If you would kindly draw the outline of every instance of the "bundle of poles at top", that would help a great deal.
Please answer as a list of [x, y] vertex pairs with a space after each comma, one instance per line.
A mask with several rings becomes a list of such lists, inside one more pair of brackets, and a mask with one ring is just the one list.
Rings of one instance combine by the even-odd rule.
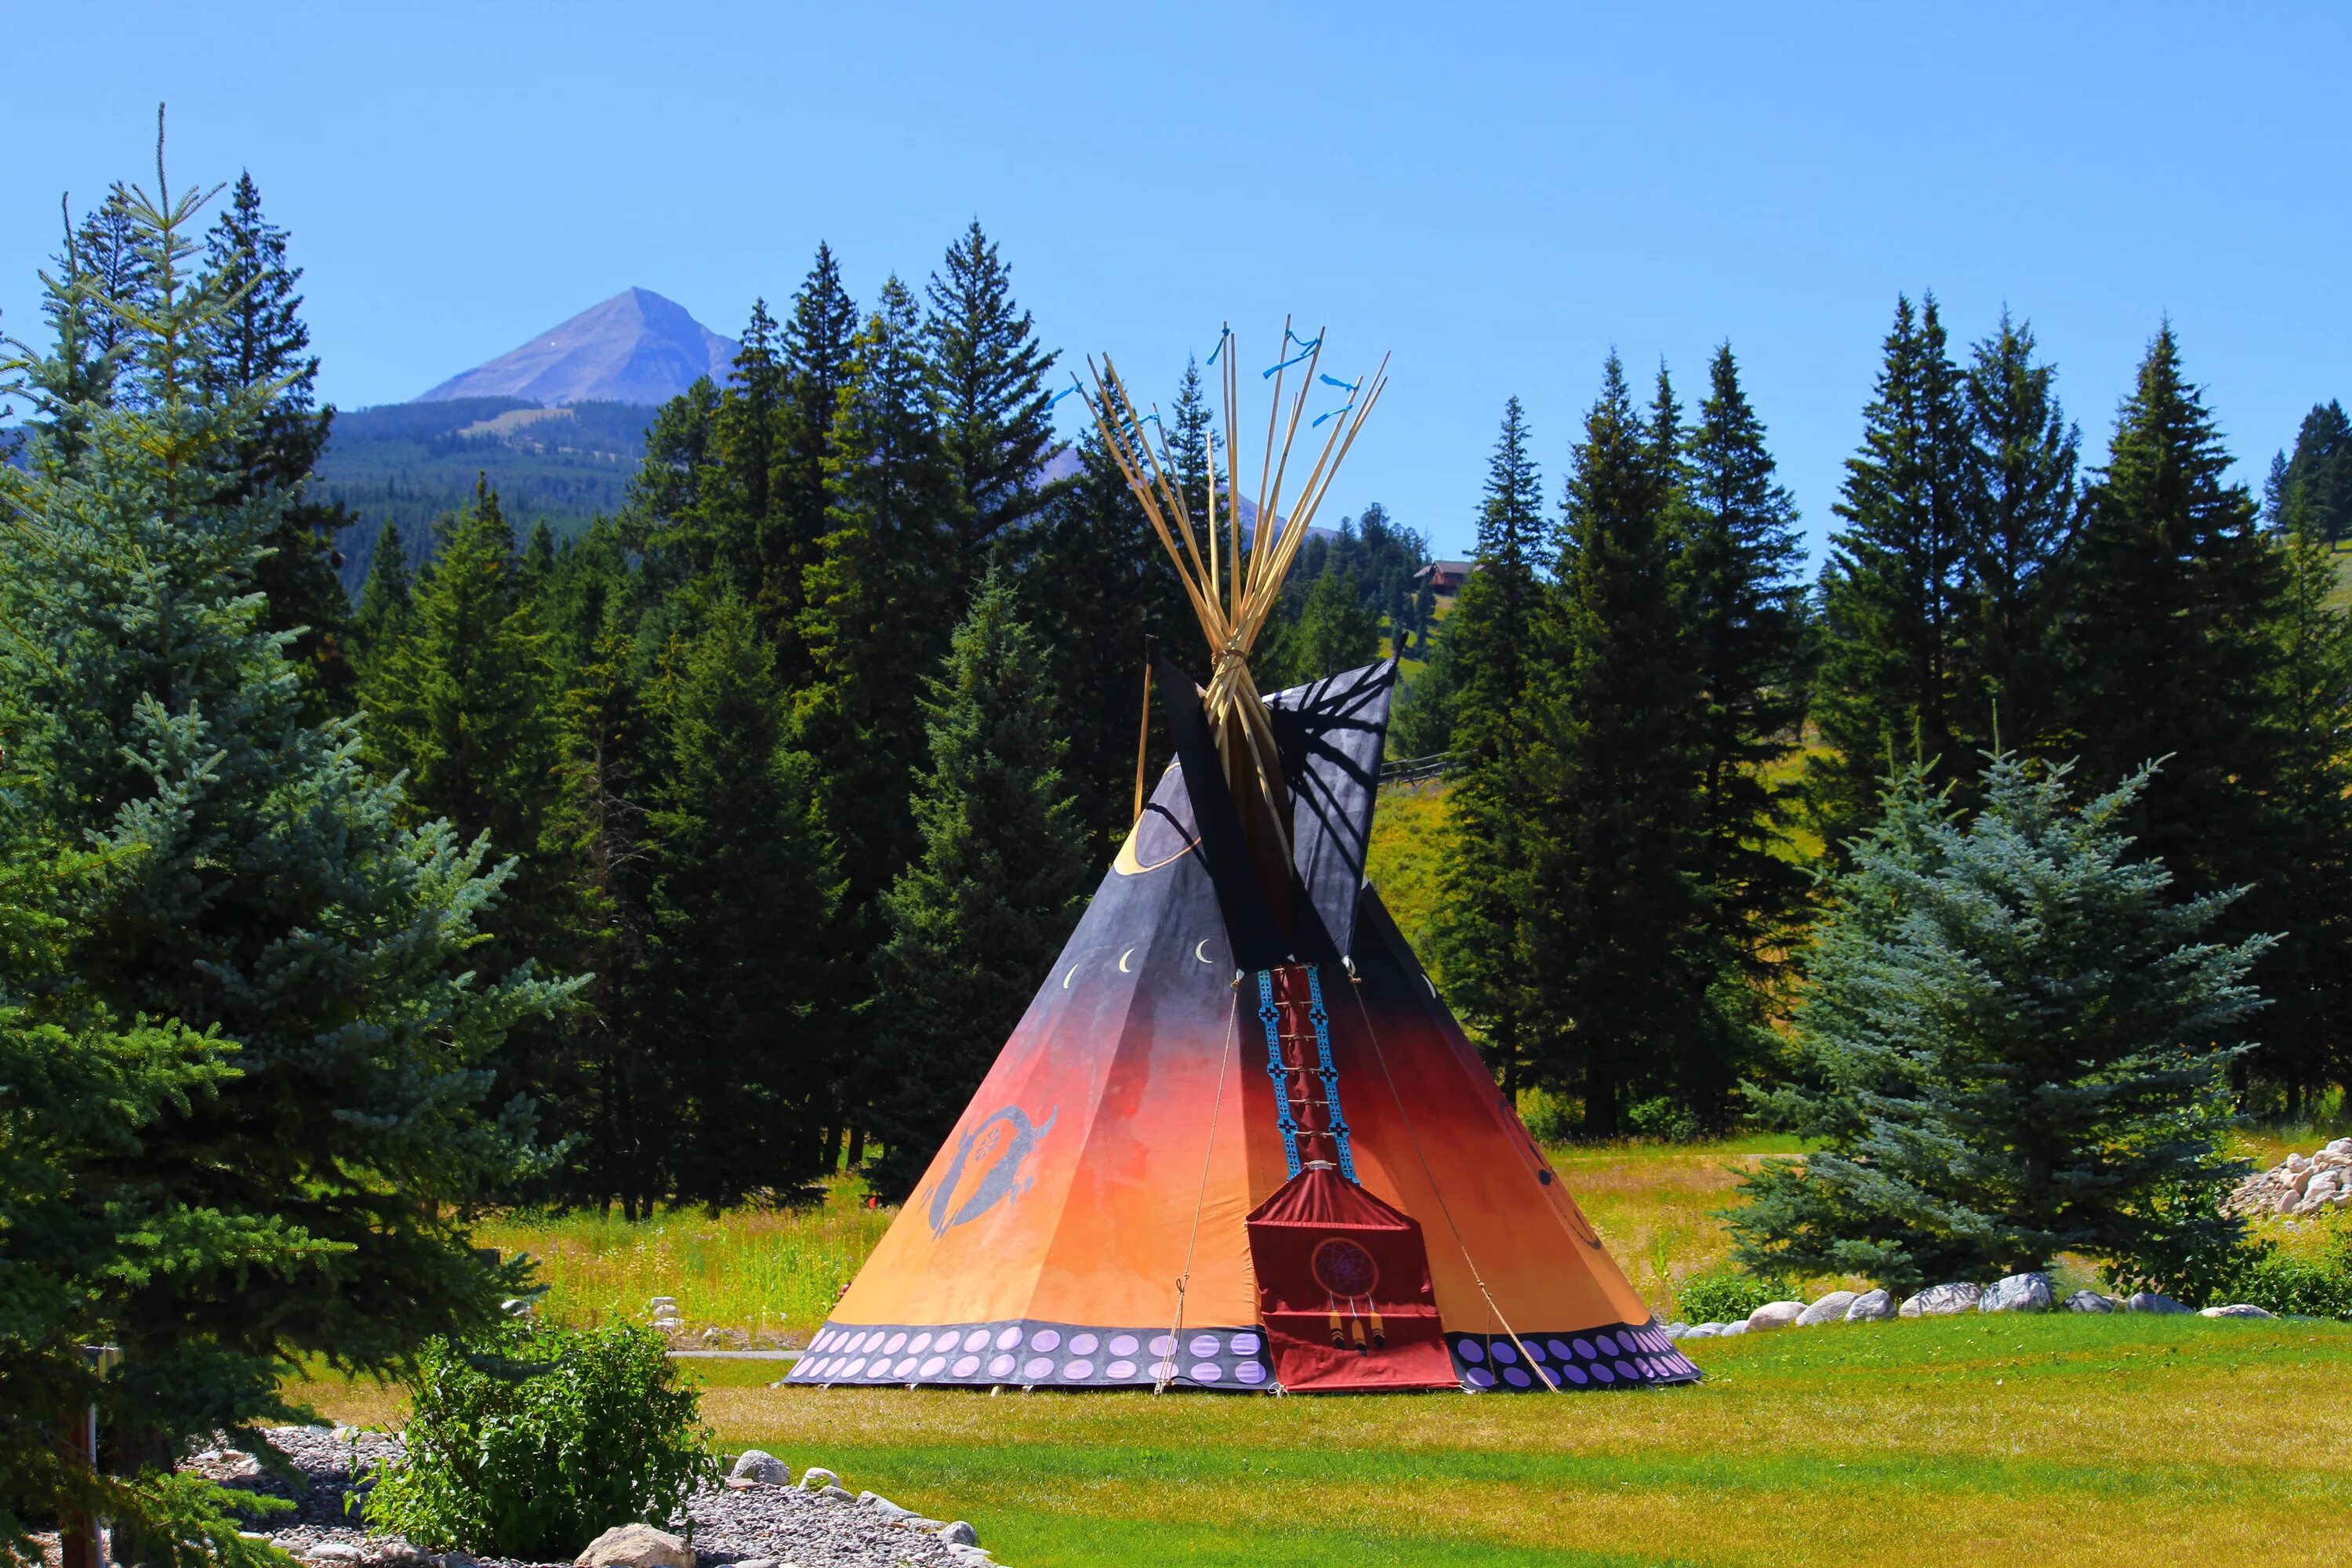
[[[1226, 454], [1232, 491], [1221, 499], [1212, 461], [1204, 519], [1193, 519], [1164, 451], [1155, 451], [1143, 428], [1144, 423], [1108, 353], [1099, 368], [1087, 359], [1095, 388], [1087, 400], [1097, 428], [1172, 563], [1208, 643], [1213, 668], [1202, 698], [1230, 785], [1244, 799], [1254, 793], [1271, 809], [1273, 826], [1287, 855], [1287, 799], [1264, 703], [1249, 670], [1249, 656], [1278, 601], [1282, 584], [1349, 450], [1386, 385], [1386, 354], [1370, 374], [1351, 384], [1325, 375], [1320, 381], [1348, 393], [1347, 404], [1313, 422], [1332, 426], [1286, 517], [1282, 511], [1287, 470], [1308, 396], [1318, 382], [1324, 331], [1265, 373], [1274, 388], [1250, 532], [1245, 545], [1240, 507], [1239, 395], [1236, 340], [1228, 323], [1211, 362], [1221, 364]], [[1286, 374], [1303, 361], [1304, 369], [1284, 415]], [[1286, 318], [1282, 347], [1298, 342]], [[1137, 811], [1140, 815], [1142, 778], [1139, 753]], [[1256, 775], [1258, 791], [1243, 788], [1249, 773]]]

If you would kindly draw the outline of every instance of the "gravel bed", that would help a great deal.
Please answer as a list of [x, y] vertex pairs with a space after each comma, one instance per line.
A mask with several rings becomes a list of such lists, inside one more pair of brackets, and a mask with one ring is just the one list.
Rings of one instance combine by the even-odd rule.
[[[698, 1493], [688, 1505], [688, 1527], [698, 1568], [983, 1568], [993, 1561], [982, 1551], [939, 1539], [927, 1529], [898, 1521], [886, 1511], [843, 1497], [782, 1486], [711, 1489]], [[298, 1504], [295, 1513], [271, 1515], [256, 1527], [293, 1555], [325, 1568], [570, 1568], [569, 1564], [532, 1564], [498, 1558], [425, 1552], [400, 1538], [369, 1534], [345, 1503], [366, 1490], [372, 1468], [404, 1452], [398, 1439], [375, 1432], [324, 1427], [277, 1427], [264, 1434], [289, 1468], [273, 1467], [231, 1450], [212, 1450], [187, 1464], [228, 1484], [290, 1499]]]

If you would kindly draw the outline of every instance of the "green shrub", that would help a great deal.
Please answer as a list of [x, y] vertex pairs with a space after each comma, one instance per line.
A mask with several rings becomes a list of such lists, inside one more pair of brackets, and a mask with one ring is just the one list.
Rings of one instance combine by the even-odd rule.
[[1780, 1297], [1769, 1283], [1734, 1270], [1720, 1270], [1689, 1277], [1683, 1283], [1677, 1295], [1678, 1316], [1688, 1324], [1713, 1321], [1729, 1322], [1743, 1320], [1757, 1308]]
[[384, 1468], [364, 1505], [369, 1526], [403, 1534], [421, 1546], [541, 1561], [568, 1561], [601, 1531], [626, 1521], [672, 1522], [698, 1485], [719, 1475], [695, 1389], [682, 1386], [661, 1337], [641, 1325], [617, 1324], [586, 1331], [518, 1325], [468, 1347], [436, 1341], [428, 1346], [414, 1381], [404, 1462]]
[[1635, 1103], [1627, 1110], [1626, 1118], [1627, 1127], [1635, 1136], [1664, 1142], [1692, 1142], [1703, 1136], [1704, 1130], [1696, 1118], [1687, 1108], [1664, 1096]]
[[2352, 1225], [2330, 1215], [2316, 1247], [2290, 1252], [2267, 1247], [2256, 1254], [2224, 1293], [2229, 1300], [2252, 1304], [2280, 1315], [2310, 1315], [2352, 1321]]

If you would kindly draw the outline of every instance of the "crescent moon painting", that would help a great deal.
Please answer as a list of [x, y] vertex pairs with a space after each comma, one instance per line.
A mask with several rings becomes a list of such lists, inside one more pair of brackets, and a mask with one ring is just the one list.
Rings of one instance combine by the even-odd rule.
[[1122, 953], [1118, 962], [1118, 968], [1121, 973], [1131, 973], [1129, 963], [1129, 960], [1136, 949], [1132, 946]]
[[1066, 990], [1070, 988], [1077, 965], [1074, 963], [1066, 973], [1062, 984], [1062, 988]]
[[1196, 959], [1204, 963], [1212, 963], [1215, 961], [1209, 958], [1205, 952], [1205, 944], [1206, 941], [1204, 937], [1196, 946]]

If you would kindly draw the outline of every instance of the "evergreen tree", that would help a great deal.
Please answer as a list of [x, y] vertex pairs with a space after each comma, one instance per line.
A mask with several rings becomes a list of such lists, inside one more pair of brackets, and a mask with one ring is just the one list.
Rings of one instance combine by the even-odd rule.
[[2120, 412], [2105, 469], [2092, 477], [2069, 584], [2067, 690], [2083, 766], [2095, 776], [2121, 776], [2148, 762], [2167, 758], [2162, 770], [2135, 802], [2133, 823], [2141, 848], [2160, 859], [2189, 898], [2252, 884], [2257, 891], [2221, 922], [2224, 933], [2275, 928], [2265, 904], [2277, 847], [2268, 798], [2277, 785], [2278, 760], [2268, 697], [2277, 688], [2279, 648], [2274, 627], [2284, 585], [2280, 553], [2260, 531], [2252, 498], [2226, 477], [2231, 461], [2198, 391], [2183, 377], [2176, 339], [2168, 324], [2157, 336]]
[[2055, 367], [2033, 363], [2035, 343], [2030, 326], [2011, 323], [2005, 310], [1996, 335], [1976, 345], [1966, 382], [1973, 460], [1969, 496], [1972, 513], [1969, 584], [1973, 614], [1965, 628], [1964, 665], [1978, 685], [1976, 699], [1996, 715], [2004, 745], [2030, 749], [2045, 742], [2058, 716], [2055, 569], [2063, 556], [2074, 518], [2079, 431], [2066, 420], [2052, 389]]
[[1673, 561], [1674, 474], [1662, 464], [1676, 446], [1672, 397], [1662, 378], [1658, 413], [1646, 426], [1631, 404], [1620, 363], [1612, 353], [1576, 453], [1563, 519], [1559, 590], [1538, 630], [1553, 667], [1540, 701], [1534, 772], [1539, 785], [1530, 820], [1532, 885], [1528, 943], [1539, 1022], [1538, 1069], [1550, 1085], [1581, 1093], [1587, 1131], [1612, 1137], [1639, 1091], [1667, 1092], [1712, 1122], [1723, 1117], [1742, 1047], [1707, 1005], [1714, 967], [1701, 940], [1710, 912], [1688, 868], [1697, 822], [1699, 779], [1692, 721], [1700, 685]]
[[2282, 454], [2273, 466], [2271, 500], [2274, 526], [2291, 507], [2303, 514], [2300, 525], [2321, 542], [2333, 545], [2352, 539], [2352, 420], [2347, 418], [2339, 402], [2315, 405], [2300, 426], [2292, 455]]
[[[222, 1506], [232, 1499], [192, 1476], [110, 1482], [80, 1459], [69, 1434], [94, 1405], [109, 1428], [181, 1430], [192, 1414], [176, 1389], [143, 1384], [101, 1382], [81, 1347], [110, 1340], [116, 1301], [125, 1284], [154, 1270], [159, 1256], [187, 1274], [307, 1271], [320, 1245], [277, 1216], [239, 1215], [235, 1226], [191, 1206], [135, 1167], [146, 1134], [171, 1113], [215, 1105], [220, 1086], [236, 1079], [232, 1043], [170, 1023], [121, 1022], [66, 967], [74, 950], [91, 940], [86, 920], [121, 889], [131, 858], [46, 844], [48, 826], [13, 809], [20, 797], [0, 787], [0, 1382], [8, 1392], [0, 1414], [0, 1554], [25, 1563], [40, 1559], [32, 1531], [73, 1515], [111, 1517], [118, 1541], [163, 1538], [261, 1568], [257, 1553], [233, 1546], [243, 1521]], [[245, 1414], [277, 1405], [248, 1364]]]
[[928, 368], [940, 445], [955, 486], [960, 604], [964, 586], [981, 571], [989, 546], [1034, 518], [1045, 502], [1041, 471], [1060, 447], [1054, 434], [1044, 382], [1058, 357], [1037, 344], [1032, 316], [1012, 298], [1009, 272], [976, 219], [947, 252], [941, 268], [928, 282]]
[[1057, 488], [1039, 519], [1034, 549], [1019, 581], [1023, 616], [1036, 637], [1067, 742], [1065, 773], [1098, 864], [1131, 827], [1145, 642], [1156, 636], [1172, 649], [1191, 647], [1199, 632], [1177, 576], [1109, 451], [1091, 428], [1076, 443], [1077, 468], [1069, 483]]
[[663, 1159], [668, 1142], [666, 1055], [647, 975], [653, 934], [650, 887], [657, 864], [652, 818], [661, 771], [660, 739], [637, 667], [635, 640], [625, 610], [616, 602], [565, 688], [558, 712], [558, 795], [540, 849], [562, 871], [562, 955], [566, 964], [590, 977], [578, 1006], [566, 1015], [550, 1089], [551, 1132], [576, 1140], [562, 1184], [564, 1195], [604, 1206], [616, 1201], [630, 1220], [646, 1215], [667, 1189]]
[[205, 266], [220, 288], [226, 306], [204, 334], [203, 374], [222, 388], [262, 390], [269, 397], [263, 418], [222, 464], [229, 500], [243, 500], [266, 491], [284, 491], [289, 498], [256, 579], [269, 602], [265, 626], [296, 633], [289, 647], [320, 712], [351, 710], [355, 679], [347, 647], [351, 605], [339, 576], [341, 560], [334, 537], [357, 520], [340, 506], [307, 498], [302, 491], [328, 440], [333, 411], [315, 404], [317, 365], [296, 289], [303, 271], [287, 260], [287, 233], [266, 218], [256, 182], [245, 172], [206, 237]]
[[[133, 197], [129, 188], [118, 181], [70, 237], [64, 271], [77, 278], [93, 308], [82, 313], [82, 324], [92, 357], [121, 362], [139, 352], [150, 329], [142, 322], [143, 307], [152, 304], [156, 268], [132, 215]], [[134, 380], [131, 392], [137, 396], [143, 388]]]
[[722, 395], [711, 379], [702, 376], [685, 392], [662, 405], [646, 432], [646, 456], [631, 483], [623, 520], [624, 542], [643, 559], [648, 587], [658, 595], [678, 590], [708, 568], [708, 552], [700, 548], [702, 494], [711, 458], [713, 431]]
[[1076, 921], [1091, 867], [1083, 826], [1060, 770], [1066, 750], [1034, 638], [1016, 616], [1015, 595], [1000, 573], [983, 582], [924, 703], [929, 757], [915, 799], [923, 847], [886, 897], [890, 934], [877, 957], [874, 1115], [887, 1152], [871, 1176], [887, 1202], [908, 1194], [952, 1127]]
[[1269, 677], [1273, 689], [1316, 680], [1370, 663], [1380, 658], [1380, 621], [1366, 605], [1353, 572], [1326, 572], [1317, 580], [1295, 626], [1289, 629], [1284, 640], [1282, 668]]
[[1785, 838], [1788, 813], [1768, 780], [1799, 745], [1805, 711], [1805, 602], [1795, 503], [1778, 480], [1762, 427], [1746, 397], [1728, 343], [1718, 346], [1710, 366], [1710, 389], [1683, 450], [1685, 486], [1678, 519], [1679, 561], [1700, 689], [1694, 724], [1699, 793], [1692, 870], [1713, 904], [1718, 933], [1758, 1002], [1773, 987], [1802, 915], [1810, 881], [1801, 867], [1774, 848]]
[[441, 531], [439, 549], [414, 588], [411, 636], [391, 645], [381, 662], [371, 659], [365, 698], [370, 751], [385, 774], [403, 773], [415, 812], [447, 817], [467, 837], [487, 834], [499, 854], [520, 854], [537, 845], [553, 785], [549, 673], [541, 632], [521, 581], [515, 538], [485, 479], [472, 505]]
[[1219, 445], [1214, 431], [1214, 419], [1204, 392], [1197, 361], [1190, 355], [1180, 381], [1167, 426], [1164, 454], [1170, 477], [1202, 544], [1204, 548], [1212, 487], [1215, 488], [1220, 531], [1228, 549], [1232, 535], [1230, 479], [1219, 461]]
[[669, 652], [663, 695], [664, 773], [649, 823], [655, 852], [644, 1008], [647, 1054], [658, 1055], [665, 1100], [659, 1121], [664, 1197], [719, 1207], [763, 1189], [787, 1191], [817, 1173], [817, 1125], [833, 1106], [823, 1087], [835, 1077], [838, 994], [829, 927], [838, 889], [832, 847], [817, 813], [814, 763], [784, 746], [784, 700], [750, 610], [730, 596], [718, 602], [696, 634]]
[[1452, 637], [1433, 622], [1415, 645], [1423, 668], [1404, 684], [1396, 697], [1385, 750], [1394, 759], [1442, 756], [1451, 750], [1460, 709], [1461, 689]]
[[[28, 469], [0, 468], [0, 705], [10, 844], [89, 845], [119, 869], [53, 955], [85, 1020], [164, 1019], [211, 1044], [141, 1047], [165, 1077], [174, 1052], [234, 1069], [185, 1098], [128, 1081], [119, 1108], [85, 1107], [114, 1128], [115, 1173], [160, 1224], [136, 1237], [141, 1267], [86, 1277], [98, 1299], [75, 1329], [121, 1346], [125, 1363], [108, 1387], [115, 1465], [165, 1468], [181, 1440], [284, 1410], [275, 1388], [282, 1366], [315, 1354], [362, 1369], [391, 1369], [428, 1337], [484, 1324], [520, 1275], [475, 1254], [463, 1217], [511, 1173], [526, 1107], [500, 1128], [483, 1113], [484, 1066], [517, 1018], [560, 1005], [569, 989], [520, 973], [482, 981], [476, 924], [502, 882], [440, 822], [404, 827], [400, 789], [365, 775], [345, 721], [310, 721], [282, 633], [268, 631], [255, 574], [289, 499], [280, 491], [226, 505], [217, 475], [267, 418], [260, 389], [216, 387], [198, 371], [227, 300], [214, 279], [190, 278], [199, 199], [162, 185], [152, 198], [132, 190], [124, 207], [148, 281], [136, 343], [113, 397], [62, 408], [43, 391], [70, 378], [19, 357], [11, 391], [35, 402], [37, 458]], [[78, 289], [50, 305], [67, 317], [111, 309], [104, 296]], [[165, 1546], [124, 1531], [117, 1552], [160, 1562]], [[95, 1043], [83, 1065], [109, 1074]]]
[[363, 680], [371, 662], [388, 658], [392, 648], [412, 632], [413, 586], [406, 555], [396, 525], [387, 522], [382, 526], [352, 625], [352, 657]]
[[1846, 525], [1833, 535], [1821, 581], [1823, 645], [1812, 713], [1825, 748], [1808, 762], [1808, 785], [1816, 821], [1833, 855], [1872, 818], [1889, 755], [1916, 753], [1955, 767], [1989, 731], [1990, 711], [1965, 672], [1964, 640], [1969, 632], [1969, 440], [1961, 376], [1947, 355], [1945, 335], [1932, 295], [1916, 314], [1907, 298], [1899, 297], [1859, 453], [1847, 459], [1843, 498], [1833, 509]]
[[1458, 689], [1448, 806], [1449, 849], [1443, 868], [1444, 910], [1434, 947], [1456, 1010], [1470, 1024], [1507, 1096], [1515, 1097], [1537, 1044], [1528, 938], [1531, 814], [1538, 784], [1533, 711], [1540, 677], [1535, 645], [1546, 592], [1538, 563], [1543, 528], [1540, 482], [1521, 405], [1515, 396], [1506, 403], [1479, 519], [1475, 566], [1444, 626]]
[[1774, 1162], [1745, 1183], [1750, 1202], [1734, 1213], [1735, 1254], [1748, 1269], [1774, 1277], [1856, 1272], [1895, 1289], [2044, 1268], [2067, 1251], [2105, 1259], [2118, 1281], [2201, 1297], [2241, 1228], [2212, 1200], [2244, 1166], [2227, 1152], [2229, 1041], [2260, 1004], [2247, 973], [2268, 939], [2221, 942], [2218, 926], [2233, 892], [2176, 900], [2161, 863], [2135, 858], [2128, 826], [2150, 776], [2143, 768], [2109, 793], [2077, 805], [2064, 775], [2004, 755], [1984, 773], [1980, 809], [1968, 825], [1916, 763], [1892, 780], [1883, 822], [1861, 841], [1818, 933], [1795, 1039], [1805, 1081], [1761, 1100], [1771, 1117], [1821, 1143], [1803, 1162]]
[[830, 526], [806, 579], [801, 637], [820, 678], [794, 696], [797, 745], [818, 759], [825, 794], [825, 818], [841, 841], [850, 884], [845, 908], [868, 912], [912, 854], [914, 836], [908, 803], [910, 779], [921, 752], [920, 716], [910, 699], [943, 651], [955, 540], [950, 531], [954, 478], [943, 457], [926, 394], [916, 306], [895, 278], [884, 287], [881, 305], [860, 332], [837, 414], [827, 469]]
[[807, 278], [794, 297], [793, 310], [782, 330], [782, 357], [787, 384], [786, 417], [775, 488], [783, 536], [776, 553], [797, 566], [782, 565], [775, 574], [774, 588], [782, 596], [778, 609], [790, 633], [780, 645], [779, 676], [790, 685], [803, 684], [813, 672], [798, 639], [798, 619], [805, 607], [806, 572], [818, 555], [818, 542], [828, 531], [826, 471], [840, 394], [847, 380], [858, 321], [855, 305], [841, 284], [837, 264], [828, 247], [821, 243]]

